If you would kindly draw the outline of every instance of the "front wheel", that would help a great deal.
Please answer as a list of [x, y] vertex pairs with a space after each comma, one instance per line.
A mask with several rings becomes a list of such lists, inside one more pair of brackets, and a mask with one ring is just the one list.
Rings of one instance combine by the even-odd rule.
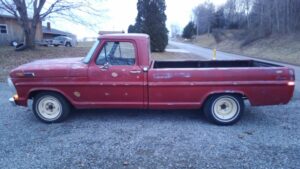
[[219, 125], [230, 125], [235, 123], [238, 122], [242, 115], [244, 110], [244, 102], [242, 98], [240, 96], [236, 95], [216, 95], [209, 98], [204, 106], [204, 112], [207, 118], [212, 122]]
[[34, 115], [40, 120], [47, 123], [52, 123], [59, 122], [63, 120], [69, 115], [70, 111], [70, 106], [69, 104], [64, 97], [59, 94], [50, 92], [44, 92], [36, 95], [34, 98], [32, 107]]

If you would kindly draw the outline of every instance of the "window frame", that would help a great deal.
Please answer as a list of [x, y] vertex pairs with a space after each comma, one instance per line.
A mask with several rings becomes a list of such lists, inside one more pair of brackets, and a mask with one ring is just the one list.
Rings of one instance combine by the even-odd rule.
[[1, 30], [3, 29], [0, 29], [0, 34], [8, 34], [8, 25], [6, 24], [0, 24], [0, 26], [5, 26], [6, 33], [2, 33]]
[[94, 42], [94, 43], [92, 47], [90, 49], [86, 55], [83, 59], [83, 61], [82, 59], [83, 63], [88, 64], [90, 64], [94, 58], [95, 57], [95, 53], [97, 53], [98, 49], [102, 42], [102, 40], [98, 39]]
[[114, 39], [101, 39], [102, 43], [101, 41], [101, 46], [99, 51], [98, 51], [94, 60], [94, 64], [98, 66], [104, 66], [100, 64], [97, 64], [97, 60], [99, 56], [104, 48], [106, 44], [112, 42], [112, 43], [116, 42], [123, 43], [129, 43], [133, 46], [134, 50], [135, 63], [131, 65], [112, 65], [109, 63], [110, 66], [137, 66], [138, 64], [138, 52], [136, 42], [134, 40], [130, 40]]

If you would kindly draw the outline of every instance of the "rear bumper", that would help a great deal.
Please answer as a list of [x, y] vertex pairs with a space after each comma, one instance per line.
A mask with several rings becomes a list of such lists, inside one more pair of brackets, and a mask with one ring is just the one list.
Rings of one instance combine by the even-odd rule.
[[10, 102], [12, 106], [16, 106], [17, 105], [13, 97], [11, 97], [10, 99], [9, 97], [9, 102]]

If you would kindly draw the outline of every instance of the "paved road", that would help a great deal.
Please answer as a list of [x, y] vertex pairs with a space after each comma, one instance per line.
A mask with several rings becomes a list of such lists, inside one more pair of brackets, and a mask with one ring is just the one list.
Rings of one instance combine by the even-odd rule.
[[[182, 49], [186, 50], [194, 54], [210, 59], [212, 58], [212, 50], [194, 45], [171, 41], [170, 44], [171, 45], [176, 47]], [[294, 69], [296, 73], [296, 86], [295, 95], [297, 98], [300, 94], [300, 67], [298, 66], [291, 65], [275, 62], [258, 59], [255, 59], [256, 60], [277, 64], [290, 67]], [[217, 55], [217, 59], [222, 60], [249, 59], [254, 59], [252, 58], [248, 57], [234, 54], [223, 52], [219, 52], [218, 50]]]

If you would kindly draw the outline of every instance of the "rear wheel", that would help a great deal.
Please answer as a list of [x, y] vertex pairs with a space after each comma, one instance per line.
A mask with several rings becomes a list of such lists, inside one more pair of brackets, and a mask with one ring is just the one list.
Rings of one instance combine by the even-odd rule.
[[59, 122], [65, 119], [69, 115], [70, 111], [70, 106], [69, 104], [64, 97], [59, 94], [50, 92], [44, 92], [37, 94], [34, 98], [32, 108], [35, 115], [38, 119], [44, 122], [48, 123], [52, 123]]
[[235, 123], [238, 122], [242, 115], [244, 110], [244, 102], [242, 98], [240, 96], [236, 95], [216, 95], [209, 98], [204, 106], [204, 112], [207, 118], [212, 122], [219, 125], [230, 125]]

